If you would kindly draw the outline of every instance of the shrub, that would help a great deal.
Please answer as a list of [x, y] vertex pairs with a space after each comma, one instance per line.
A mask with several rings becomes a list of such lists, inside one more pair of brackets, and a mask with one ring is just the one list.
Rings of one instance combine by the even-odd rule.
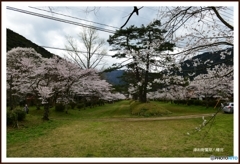
[[7, 125], [11, 125], [16, 124], [17, 121], [23, 121], [26, 117], [26, 112], [20, 109], [16, 109], [9, 111], [8, 109], [7, 114]]
[[[217, 101], [215, 100], [211, 100], [207, 101], [207, 99], [205, 103], [207, 107], [214, 107], [217, 103]], [[220, 106], [220, 105], [219, 104], [219, 106]]]
[[171, 112], [156, 104], [149, 102], [151, 103], [147, 103], [133, 102], [135, 103], [131, 103], [130, 108], [132, 114], [135, 115], [147, 117], [154, 116], [160, 116], [168, 114], [172, 113]]
[[130, 104], [130, 109], [133, 109], [140, 104], [142, 104], [140, 102], [136, 101], [132, 101]]
[[26, 112], [20, 109], [15, 109], [15, 114], [16, 112], [18, 121], [23, 121], [24, 120], [26, 116]]
[[78, 102], [77, 107], [79, 110], [85, 107], [85, 104], [83, 103], [79, 103]]
[[174, 103], [177, 104], [187, 104], [187, 100], [174, 100]]
[[42, 107], [38, 104], [36, 104], [36, 110], [40, 110], [41, 108]]
[[204, 106], [205, 105], [203, 100], [195, 100], [195, 105]]
[[72, 110], [73, 109], [74, 109], [76, 105], [76, 103], [72, 102], [70, 103], [69, 104]]
[[192, 100], [187, 100], [187, 105], [191, 105], [200, 106], [204, 106], [205, 105], [203, 100], [191, 99]]
[[15, 112], [14, 111], [14, 110], [9, 111], [8, 109], [7, 114], [7, 125], [11, 125], [16, 122], [17, 118], [17, 116]]
[[55, 110], [58, 112], [63, 112], [65, 109], [65, 105], [61, 103], [57, 103], [55, 106]]
[[130, 104], [134, 103], [136, 101], [134, 100], [130, 100], [129, 103]]

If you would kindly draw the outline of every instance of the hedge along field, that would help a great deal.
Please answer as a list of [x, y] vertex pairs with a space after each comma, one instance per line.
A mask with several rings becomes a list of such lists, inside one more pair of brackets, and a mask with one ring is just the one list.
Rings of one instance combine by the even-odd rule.
[[[195, 127], [199, 126], [202, 122], [202, 118], [177, 119], [165, 120], [147, 120], [143, 117], [139, 116], [132, 116], [130, 110], [130, 101], [123, 101], [113, 104], [108, 104], [104, 106], [83, 110], [70, 110], [68, 114], [56, 112], [52, 109], [50, 112], [50, 121], [44, 122], [40, 121], [42, 110], [30, 109], [25, 121], [21, 122], [19, 129], [8, 128], [7, 137], [7, 157], [210, 157], [211, 155], [220, 156], [233, 156], [233, 115], [219, 113], [212, 124], [209, 124], [198, 132], [193, 134]], [[166, 103], [154, 102], [163, 108], [172, 112], [171, 116], [183, 115], [184, 111], [189, 115], [195, 114], [214, 113], [214, 109], [207, 109], [193, 106], [190, 108], [187, 106], [179, 105], [179, 112], [175, 105]], [[135, 118], [143, 118], [136, 121]], [[205, 117], [206, 120], [211, 117]]]

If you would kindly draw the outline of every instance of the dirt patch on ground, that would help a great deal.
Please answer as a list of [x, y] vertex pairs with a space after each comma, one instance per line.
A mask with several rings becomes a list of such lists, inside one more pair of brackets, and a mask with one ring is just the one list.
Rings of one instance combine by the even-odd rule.
[[176, 116], [162, 117], [146, 118], [111, 118], [95, 119], [91, 119], [91, 121], [95, 121], [110, 122], [119, 122], [123, 121], [121, 122], [130, 121], [128, 122], [133, 121], [152, 121], [167, 120], [171, 120], [186, 119], [197, 118], [201, 118], [203, 116], [211, 116], [214, 114], [197, 114], [199, 115], [194, 115], [180, 116]]

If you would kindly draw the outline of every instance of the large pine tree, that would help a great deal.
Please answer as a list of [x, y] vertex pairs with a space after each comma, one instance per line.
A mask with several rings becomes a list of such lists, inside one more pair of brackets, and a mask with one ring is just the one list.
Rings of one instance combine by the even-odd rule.
[[117, 63], [115, 64], [118, 68], [126, 66], [129, 72], [133, 73], [132, 79], [129, 79], [137, 89], [134, 98], [138, 100], [143, 103], [147, 101], [147, 97], [148, 85], [150, 81], [149, 74], [153, 66], [159, 65], [161, 62], [163, 65], [163, 60], [158, 60], [164, 58], [164, 60], [168, 60], [166, 55], [162, 55], [162, 53], [160, 52], [173, 51], [174, 44], [169, 42], [165, 42], [163, 35], [167, 31], [161, 29], [161, 24], [159, 20], [157, 20], [146, 26], [142, 25], [141, 27], [130, 26], [129, 28], [118, 30], [115, 33], [115, 34], [109, 37], [108, 42], [112, 47], [111, 51], [118, 51], [113, 57], [120, 58], [125, 58], [131, 61], [126, 64], [122, 63]]

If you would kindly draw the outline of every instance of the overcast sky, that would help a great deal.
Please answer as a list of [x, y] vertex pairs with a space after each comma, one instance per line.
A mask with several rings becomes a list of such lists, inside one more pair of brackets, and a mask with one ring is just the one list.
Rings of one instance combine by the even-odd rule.
[[[56, 6], [49, 4], [44, 3], [40, 4], [34, 3], [24, 4], [18, 5], [20, 4], [9, 3], [7, 6], [19, 9], [26, 11], [30, 11], [35, 13], [39, 13], [53, 17], [60, 18], [66, 20], [80, 23], [84, 25], [89, 25], [99, 27], [98, 33], [100, 37], [106, 40], [108, 39], [109, 35], [113, 35], [114, 31], [122, 26], [125, 22], [133, 9], [133, 4], [125, 7], [126, 3], [119, 6], [113, 6], [115, 5], [107, 6], [106, 3], [103, 7], [103, 3], [98, 3], [100, 7], [96, 7], [94, 12], [86, 12], [87, 8], [89, 11], [94, 9], [93, 4], [81, 3], [77, 3], [65, 3], [66, 6], [60, 6], [63, 5], [59, 3], [55, 3]], [[28, 14], [7, 9], [6, 12], [6, 27], [21, 35], [35, 43], [40, 46], [44, 46], [60, 48], [65, 48], [66, 42], [65, 36], [68, 35], [76, 37], [79, 32], [80, 32], [81, 26], [74, 25], [40, 17], [35, 16]], [[144, 7], [139, 11], [139, 15], [133, 14], [131, 18], [125, 27], [132, 25], [139, 26], [142, 24], [146, 25], [156, 18], [159, 6], [147, 6], [149, 7]], [[45, 48], [49, 51], [60, 56], [66, 55], [66, 51], [57, 50], [48, 48]], [[105, 60], [109, 61], [108, 63], [109, 67], [112, 63], [110, 61], [112, 57], [106, 57]], [[51, 6], [52, 11], [57, 13], [46, 12], [50, 11], [49, 6]], [[63, 16], [55, 13], [67, 15], [67, 16]], [[110, 47], [106, 43], [108, 50]], [[75, 17], [74, 18], [66, 17], [68, 16]], [[139, 4], [138, 8], [142, 6]], [[110, 51], [108, 55], [112, 54]]]
[[[36, 16], [29, 14], [21, 13], [28, 11], [49, 16], [51, 18], [55, 17], [70, 21], [76, 22], [85, 25], [91, 25], [99, 28], [98, 33], [100, 37], [106, 40], [113, 34], [112, 32], [123, 25], [132, 11], [134, 6], [140, 7], [145, 6], [139, 11], [139, 15], [133, 14], [129, 21], [125, 27], [132, 25], [139, 26], [149, 24], [152, 20], [157, 18], [158, 10], [160, 6], [164, 6], [183, 5], [187, 6], [192, 5], [201, 5], [200, 3], [188, 2], [130, 2], [80, 2], [69, 2], [65, 3], [59, 2], [7, 2], [3, 4], [3, 28], [8, 28], [21, 35], [39, 46], [45, 46], [59, 48], [65, 48], [66, 42], [65, 35], [75, 36], [75, 38], [80, 31], [80, 26], [61, 22]], [[62, 56], [67, 53], [66, 51], [44, 48], [57, 55]], [[114, 62], [111, 57], [106, 57], [105, 60], [108, 61], [108, 67]], [[21, 12], [14, 11], [6, 8], [6, 6], [12, 7], [12, 9], [21, 9]], [[95, 12], [86, 13], [86, 9], [90, 10], [94, 8], [94, 6], [99, 6], [95, 8]], [[50, 13], [50, 6], [51, 10], [57, 13]], [[216, 5], [216, 1], [214, 3], [208, 5]], [[114, 53], [109, 52], [109, 56]], [[67, 16], [58, 15], [60, 14], [63, 14]], [[203, 5], [207, 5], [205, 1]], [[68, 16], [74, 17], [75, 18], [66, 17]], [[107, 30], [107, 32], [103, 31]]]
[[[60, 47], [64, 45], [65, 35], [71, 35], [76, 36], [80, 31], [80, 26], [60, 22], [39, 17], [34, 16], [27, 14], [10, 10], [7, 10], [7, 16], [6, 27], [22, 35], [35, 43], [40, 45], [51, 46], [56, 46]], [[96, 12], [91, 12], [87, 14], [84, 10], [87, 7], [51, 7], [53, 11], [74, 17], [78, 19], [66, 17], [60, 15], [39, 10], [25, 6], [17, 6], [13, 8], [23, 9], [29, 11], [40, 13], [51, 16], [61, 18], [72, 21], [81, 23], [85, 25], [90, 25], [102, 28], [103, 29], [107, 29], [113, 32], [124, 24], [127, 19], [127, 17], [132, 11], [134, 7], [117, 7], [103, 6], [97, 8]], [[157, 11], [157, 7], [144, 7], [138, 12], [140, 12], [139, 16], [134, 14], [126, 26], [127, 27], [130, 25], [137, 25], [146, 24], [156, 18]], [[98, 30], [100, 37], [107, 39], [111, 33]], [[39, 9], [44, 9], [49, 11], [48, 7], [33, 6], [31, 7], [36, 7]], [[93, 9], [93, 7], [89, 7], [89, 9]], [[85, 21], [79, 19], [83, 19], [87, 21]], [[92, 22], [86, 22], [90, 20]], [[105, 25], [99, 25], [103, 23]]]

